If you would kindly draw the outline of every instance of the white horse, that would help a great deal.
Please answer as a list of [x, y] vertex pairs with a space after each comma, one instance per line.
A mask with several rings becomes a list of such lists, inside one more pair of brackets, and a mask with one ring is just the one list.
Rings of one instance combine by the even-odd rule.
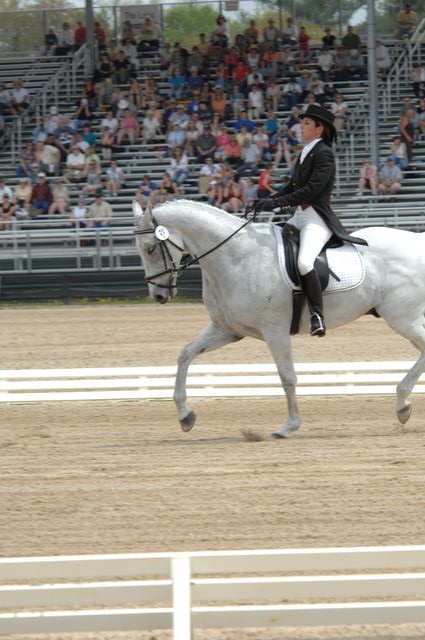
[[[203, 299], [212, 320], [201, 334], [183, 348], [179, 356], [174, 396], [182, 431], [188, 431], [195, 425], [196, 415], [186, 404], [186, 381], [189, 364], [199, 355], [249, 336], [266, 341], [275, 362], [287, 399], [288, 417], [284, 425], [272, 434], [277, 438], [284, 438], [301, 426], [296, 397], [296, 378], [291, 351], [290, 328], [292, 312], [292, 291], [282, 278], [277, 256], [277, 239], [270, 224], [249, 224], [212, 206], [196, 202], [180, 200], [165, 203], [152, 211], [149, 205], [145, 212], [136, 201], [133, 206], [137, 247], [142, 258], [151, 297], [163, 305], [175, 295], [177, 275], [183, 252], [200, 259], [203, 283]], [[365, 268], [364, 280], [357, 287], [324, 297], [324, 310], [328, 329], [349, 323], [374, 308], [390, 327], [410, 341], [420, 352], [419, 358], [397, 387], [396, 409], [399, 421], [403, 424], [410, 418], [411, 408], [408, 397], [419, 377], [425, 371], [425, 234], [387, 228], [371, 228], [358, 231], [354, 234], [367, 240], [369, 246], [358, 246]], [[309, 333], [309, 311], [305, 309], [301, 320], [300, 333]]]

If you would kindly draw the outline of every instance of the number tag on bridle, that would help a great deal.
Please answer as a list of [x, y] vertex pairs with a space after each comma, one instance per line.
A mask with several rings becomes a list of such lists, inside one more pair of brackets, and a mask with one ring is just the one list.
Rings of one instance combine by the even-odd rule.
[[167, 228], [164, 226], [160, 225], [155, 228], [155, 236], [158, 240], [163, 241], [167, 240], [169, 237], [169, 232]]

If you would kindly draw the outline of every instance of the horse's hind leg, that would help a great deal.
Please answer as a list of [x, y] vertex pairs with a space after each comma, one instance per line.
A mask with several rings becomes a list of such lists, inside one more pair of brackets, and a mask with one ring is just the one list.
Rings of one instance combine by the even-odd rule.
[[397, 386], [397, 391], [396, 408], [398, 419], [401, 424], [405, 424], [410, 417], [412, 409], [411, 404], [408, 399], [410, 394], [419, 378], [425, 370], [425, 320], [422, 314], [418, 319], [413, 322], [407, 322], [405, 318], [399, 322], [394, 321], [388, 322], [389, 326], [407, 339], [421, 352], [419, 358]]
[[174, 395], [174, 401], [177, 408], [181, 429], [186, 432], [192, 429], [196, 421], [196, 414], [186, 404], [186, 383], [188, 370], [192, 360], [202, 353], [214, 350], [232, 342], [240, 340], [241, 338], [211, 323], [199, 336], [185, 346], [180, 353], [178, 360], [178, 365], [175, 384]]

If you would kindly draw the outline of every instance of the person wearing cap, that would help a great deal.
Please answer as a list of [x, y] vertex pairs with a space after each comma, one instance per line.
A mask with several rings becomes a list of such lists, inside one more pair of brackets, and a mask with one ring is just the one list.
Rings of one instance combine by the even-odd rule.
[[405, 4], [404, 9], [399, 12], [397, 16], [397, 20], [398, 28], [397, 37], [400, 39], [411, 36], [415, 27], [418, 23], [418, 16], [416, 12], [412, 10], [411, 4]]
[[401, 183], [403, 176], [401, 169], [396, 163], [394, 155], [389, 155], [379, 173], [378, 189], [380, 194], [391, 197], [398, 193], [401, 188]]
[[298, 259], [298, 269], [301, 276], [301, 283], [309, 304], [311, 320], [310, 335], [324, 336], [326, 332], [323, 310], [322, 293], [319, 278], [314, 267], [315, 259], [330, 239], [340, 244], [344, 242], [367, 244], [363, 239], [350, 236], [330, 206], [330, 202], [336, 173], [335, 160], [331, 146], [336, 137], [336, 130], [334, 124], [334, 114], [319, 105], [309, 105], [305, 112], [299, 115], [304, 146], [298, 158], [290, 182], [271, 198], [256, 200], [253, 205], [253, 211], [272, 210], [276, 207], [287, 208], [296, 207], [295, 212], [289, 223], [300, 231], [300, 245]]
[[54, 55], [56, 48], [58, 44], [58, 37], [55, 32], [54, 26], [50, 26], [48, 30], [44, 37], [45, 52], [49, 55]]
[[35, 217], [41, 214], [47, 214], [49, 207], [53, 200], [53, 195], [50, 187], [46, 179], [46, 174], [40, 171], [37, 175], [37, 180], [32, 189], [30, 200], [30, 216]]
[[95, 192], [95, 201], [90, 206], [86, 214], [86, 226], [89, 228], [105, 228], [109, 226], [113, 213], [110, 205], [103, 197], [103, 190], [99, 187]]
[[325, 34], [322, 38], [322, 45], [328, 49], [334, 49], [336, 45], [336, 36], [332, 34], [331, 29], [328, 25], [324, 30], [324, 34]]

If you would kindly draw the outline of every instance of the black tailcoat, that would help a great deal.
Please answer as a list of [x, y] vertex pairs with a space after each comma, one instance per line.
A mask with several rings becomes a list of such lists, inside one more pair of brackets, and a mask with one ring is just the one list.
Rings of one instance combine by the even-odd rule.
[[330, 201], [336, 173], [334, 156], [332, 150], [327, 144], [321, 140], [314, 145], [301, 164], [299, 157], [296, 163], [290, 182], [275, 196], [280, 206], [288, 206], [311, 205], [325, 222], [333, 233], [333, 240], [368, 245], [364, 239], [354, 237], [350, 235], [330, 206]]

